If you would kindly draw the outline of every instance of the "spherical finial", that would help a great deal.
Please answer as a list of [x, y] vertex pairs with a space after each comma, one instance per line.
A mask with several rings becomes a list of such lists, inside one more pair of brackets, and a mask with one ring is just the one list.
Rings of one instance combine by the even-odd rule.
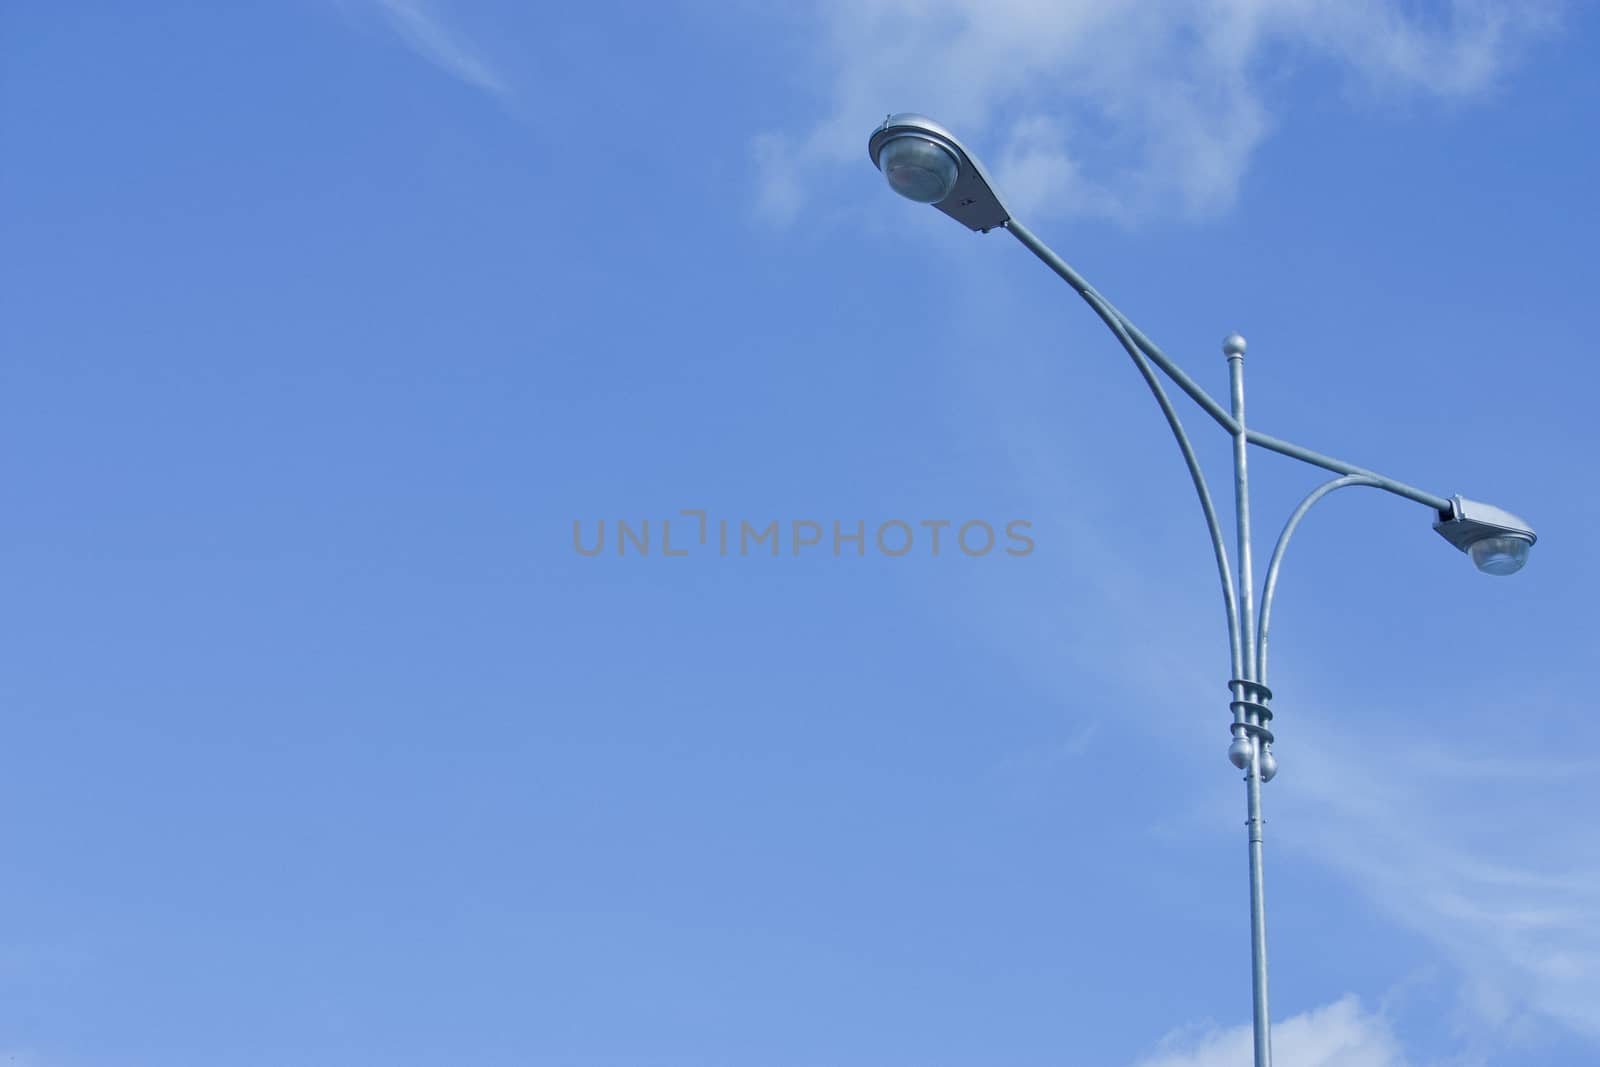
[[1225, 338], [1222, 343], [1222, 349], [1225, 355], [1229, 357], [1241, 356], [1245, 354], [1247, 346], [1246, 338], [1237, 333], [1232, 333]]
[[1275, 777], [1278, 767], [1277, 761], [1269, 746], [1264, 746], [1261, 753], [1260, 774], [1262, 782], [1269, 782]]
[[1228, 758], [1235, 767], [1242, 770], [1248, 766], [1253, 754], [1253, 746], [1251, 741], [1247, 736], [1239, 735], [1234, 738], [1228, 749]]

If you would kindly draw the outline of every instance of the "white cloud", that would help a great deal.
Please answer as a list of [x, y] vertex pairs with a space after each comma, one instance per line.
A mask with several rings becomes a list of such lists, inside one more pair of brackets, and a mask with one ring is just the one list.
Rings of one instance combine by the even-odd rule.
[[1252, 154], [1283, 115], [1275, 102], [1291, 65], [1328, 61], [1354, 74], [1353, 83], [1386, 97], [1401, 91], [1454, 99], [1489, 89], [1525, 43], [1553, 21], [1547, 1], [1504, 6], [1487, 0], [1449, 0], [1429, 14], [1398, 0], [1181, 0], [1157, 5], [1137, 0], [847, 0], [822, 8], [823, 63], [831, 81], [829, 113], [783, 140], [780, 154], [769, 136], [755, 147], [759, 208], [772, 221], [792, 219], [804, 205], [804, 187], [838, 165], [860, 166], [867, 130], [888, 111], [919, 110], [975, 138], [994, 164], [1010, 202], [1031, 215], [1094, 216], [1133, 221], [1155, 215], [1207, 216], [1231, 207]]
[[510, 97], [511, 89], [499, 72], [468, 43], [448, 27], [425, 0], [372, 0], [387, 24], [410, 48], [436, 66], [466, 83], [500, 98]]
[[1450, 754], [1434, 739], [1396, 735], [1384, 747], [1356, 746], [1317, 724], [1326, 721], [1313, 709], [1297, 727], [1297, 789], [1280, 797], [1297, 832], [1284, 843], [1309, 852], [1345, 875], [1397, 923], [1430, 939], [1459, 967], [1465, 979], [1466, 1005], [1478, 1029], [1534, 1037], [1549, 1019], [1593, 1040], [1600, 1040], [1600, 904], [1600, 831], [1577, 813], [1592, 809], [1595, 793], [1588, 777], [1562, 777], [1559, 759], [1550, 768]]
[[[1272, 1045], [1275, 1061], [1300, 1067], [1404, 1067], [1407, 1059], [1384, 1017], [1364, 1011], [1356, 997], [1349, 994], [1334, 1003], [1274, 1024]], [[1252, 1062], [1252, 1030], [1248, 1025], [1229, 1029], [1191, 1028], [1167, 1036], [1154, 1056], [1140, 1061], [1135, 1067], [1235, 1067]]]

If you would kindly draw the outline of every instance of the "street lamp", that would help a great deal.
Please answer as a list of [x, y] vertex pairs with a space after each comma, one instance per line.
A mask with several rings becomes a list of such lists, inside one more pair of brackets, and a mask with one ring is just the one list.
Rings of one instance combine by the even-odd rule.
[[[1523, 519], [1501, 509], [1457, 496], [1445, 498], [1245, 426], [1243, 371], [1246, 340], [1234, 333], [1222, 342], [1230, 373], [1230, 403], [1224, 409], [1088, 282], [1009, 213], [980, 162], [948, 130], [922, 115], [891, 114], [869, 137], [869, 155], [896, 193], [933, 206], [976, 232], [1005, 228], [1089, 303], [1129, 355], [1160, 406], [1188, 467], [1210, 534], [1222, 589], [1230, 641], [1232, 714], [1229, 760], [1246, 775], [1249, 839], [1255, 1067], [1271, 1067], [1271, 1049], [1268, 1007], [1262, 855], [1261, 785], [1276, 775], [1270, 689], [1266, 685], [1271, 610], [1283, 557], [1293, 533], [1312, 506], [1330, 492], [1355, 485], [1376, 488], [1423, 505], [1434, 513], [1434, 528], [1487, 575], [1509, 575], [1523, 568], [1537, 535]], [[1253, 444], [1338, 474], [1309, 493], [1288, 518], [1276, 543], [1262, 587], [1260, 616], [1256, 619], [1246, 453]], [[1161, 371], [1233, 438], [1237, 581], [1208, 486], [1188, 437], [1155, 369]]]
[[1455, 546], [1468, 553], [1477, 567], [1488, 574], [1504, 576], [1516, 573], [1524, 566], [1536, 537], [1525, 521], [1510, 513], [1491, 505], [1468, 500], [1458, 495], [1452, 498], [1449, 515], [1442, 514], [1433, 527]]

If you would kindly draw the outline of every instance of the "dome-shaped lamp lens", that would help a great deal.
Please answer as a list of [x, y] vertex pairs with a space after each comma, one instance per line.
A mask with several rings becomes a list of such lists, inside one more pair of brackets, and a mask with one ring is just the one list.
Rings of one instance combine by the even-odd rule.
[[896, 137], [884, 144], [879, 153], [879, 167], [890, 185], [900, 195], [917, 202], [931, 204], [939, 203], [949, 196], [956, 183], [959, 167], [956, 159], [946, 148], [925, 137], [906, 135]]
[[1488, 536], [1468, 545], [1468, 552], [1476, 567], [1481, 571], [1490, 575], [1503, 576], [1514, 574], [1523, 568], [1527, 560], [1532, 543], [1525, 538], [1513, 535]]

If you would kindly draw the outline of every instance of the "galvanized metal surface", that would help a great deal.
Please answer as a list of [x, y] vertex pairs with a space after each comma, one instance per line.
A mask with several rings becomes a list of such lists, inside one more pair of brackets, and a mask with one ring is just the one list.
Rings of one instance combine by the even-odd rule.
[[1433, 528], [1456, 547], [1465, 551], [1476, 541], [1486, 536], [1509, 535], [1526, 539], [1530, 545], [1537, 542], [1537, 535], [1526, 521], [1503, 509], [1456, 495], [1441, 510], [1441, 516]]
[[1253, 1039], [1255, 1067], [1271, 1067], [1271, 1045], [1264, 901], [1263, 849], [1264, 823], [1261, 811], [1261, 773], [1264, 742], [1258, 737], [1252, 737], [1253, 758], [1246, 773], [1249, 843], [1253, 1006]]
[[1291, 514], [1280, 534], [1269, 562], [1264, 583], [1256, 646], [1255, 680], [1264, 686], [1267, 682], [1267, 646], [1269, 637], [1271, 612], [1282, 562], [1289, 542], [1299, 523], [1314, 505], [1325, 496], [1338, 489], [1352, 486], [1385, 487], [1366, 475], [1347, 475], [1324, 483], [1306, 496]]

